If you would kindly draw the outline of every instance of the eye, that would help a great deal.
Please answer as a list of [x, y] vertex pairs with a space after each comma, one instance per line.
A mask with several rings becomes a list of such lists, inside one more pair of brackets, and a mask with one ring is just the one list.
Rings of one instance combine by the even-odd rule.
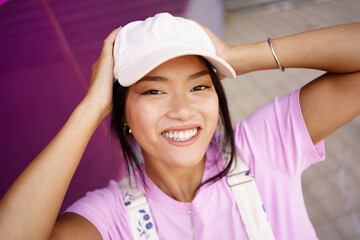
[[190, 91], [199, 91], [204, 90], [210, 88], [210, 86], [202, 85], [200, 85], [195, 87]]
[[163, 94], [165, 93], [159, 90], [151, 89], [153, 90], [149, 90], [141, 94], [144, 95], [158, 95]]

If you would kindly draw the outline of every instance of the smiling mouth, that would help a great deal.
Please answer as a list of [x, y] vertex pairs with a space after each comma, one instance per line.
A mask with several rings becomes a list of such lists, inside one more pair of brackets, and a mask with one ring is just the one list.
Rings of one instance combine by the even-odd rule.
[[195, 137], [198, 132], [200, 128], [193, 128], [193, 129], [177, 131], [173, 130], [160, 133], [163, 135], [167, 138], [172, 140], [180, 142], [182, 141], [186, 141], [191, 139]]

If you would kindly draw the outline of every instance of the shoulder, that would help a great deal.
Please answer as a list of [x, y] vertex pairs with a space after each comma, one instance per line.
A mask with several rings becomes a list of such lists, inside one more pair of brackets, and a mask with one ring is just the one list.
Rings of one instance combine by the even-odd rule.
[[122, 204], [122, 195], [118, 184], [119, 183], [114, 180], [110, 180], [107, 186], [103, 188], [92, 191], [86, 193], [85, 197], [82, 198], [76, 202], [71, 206], [68, 208], [71, 209], [78, 205], [88, 204], [93, 205], [99, 203], [105, 203], [107, 204], [103, 207], [110, 207], [115, 205]]
[[75, 213], [68, 212], [58, 217], [56, 222], [52, 233], [49, 239], [84, 239], [88, 240], [93, 239], [101, 239], [101, 234], [95, 226], [87, 219]]
[[108, 239], [108, 237], [117, 238], [120, 236], [123, 238], [129, 234], [128, 227], [128, 216], [124, 204], [123, 197], [118, 182], [111, 180], [106, 187], [89, 192], [82, 198], [73, 203], [64, 213], [74, 213], [81, 216], [94, 225], [101, 234], [104, 239]]
[[[281, 131], [289, 132], [291, 130], [291, 126], [298, 125], [303, 121], [299, 104], [299, 93], [300, 89], [299, 89], [281, 97], [277, 97], [273, 100], [260, 107], [247, 117], [241, 120], [237, 121], [234, 127], [234, 136], [237, 146], [237, 150], [241, 152], [243, 150], [248, 151], [248, 148], [255, 144], [268, 143], [272, 143], [281, 140]], [[301, 132], [307, 129], [301, 128]]]
[[[282, 121], [290, 120], [298, 123], [302, 121], [302, 116], [299, 102], [299, 98], [300, 88], [290, 93], [281, 97], [277, 97], [273, 100], [265, 104], [257, 109], [251, 114], [247, 117], [237, 122], [234, 130], [237, 132], [242, 131], [245, 129], [251, 130], [252, 132], [256, 132], [256, 130], [261, 130], [265, 128], [269, 128], [275, 130], [279, 129], [278, 123]], [[292, 119], [285, 119], [290, 116], [296, 117]]]
[[245, 162], [252, 168], [254, 164], [259, 163], [280, 172], [292, 175], [299, 174], [311, 164], [320, 161], [324, 159], [324, 146], [322, 141], [315, 145], [313, 145], [304, 121], [301, 110], [299, 100], [300, 89], [298, 89], [284, 96], [276, 98], [272, 101], [262, 106], [246, 118], [236, 123], [234, 130], [234, 134], [236, 149], [241, 156], [243, 156]]

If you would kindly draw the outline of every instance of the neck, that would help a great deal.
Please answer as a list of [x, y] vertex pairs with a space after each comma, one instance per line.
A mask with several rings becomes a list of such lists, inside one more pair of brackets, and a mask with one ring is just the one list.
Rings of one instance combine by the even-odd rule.
[[204, 156], [202, 160], [196, 165], [192, 167], [188, 168], [178, 168], [170, 167], [158, 161], [154, 160], [145, 160], [145, 169], [148, 176], [164, 193], [176, 200], [182, 202], [191, 202], [196, 195], [197, 190], [201, 183], [204, 171], [206, 157]]

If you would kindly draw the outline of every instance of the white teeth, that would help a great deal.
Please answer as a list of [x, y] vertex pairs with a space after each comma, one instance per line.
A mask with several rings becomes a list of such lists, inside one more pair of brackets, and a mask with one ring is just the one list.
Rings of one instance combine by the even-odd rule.
[[198, 130], [199, 129], [196, 128], [192, 129], [184, 131], [177, 131], [163, 132], [162, 134], [168, 138], [177, 141], [184, 141], [188, 140], [192, 138], [197, 134]]
[[190, 131], [186, 131], [185, 134], [184, 138], [185, 137], [187, 139], [191, 138], [190, 137], [190, 135], [191, 129]]

